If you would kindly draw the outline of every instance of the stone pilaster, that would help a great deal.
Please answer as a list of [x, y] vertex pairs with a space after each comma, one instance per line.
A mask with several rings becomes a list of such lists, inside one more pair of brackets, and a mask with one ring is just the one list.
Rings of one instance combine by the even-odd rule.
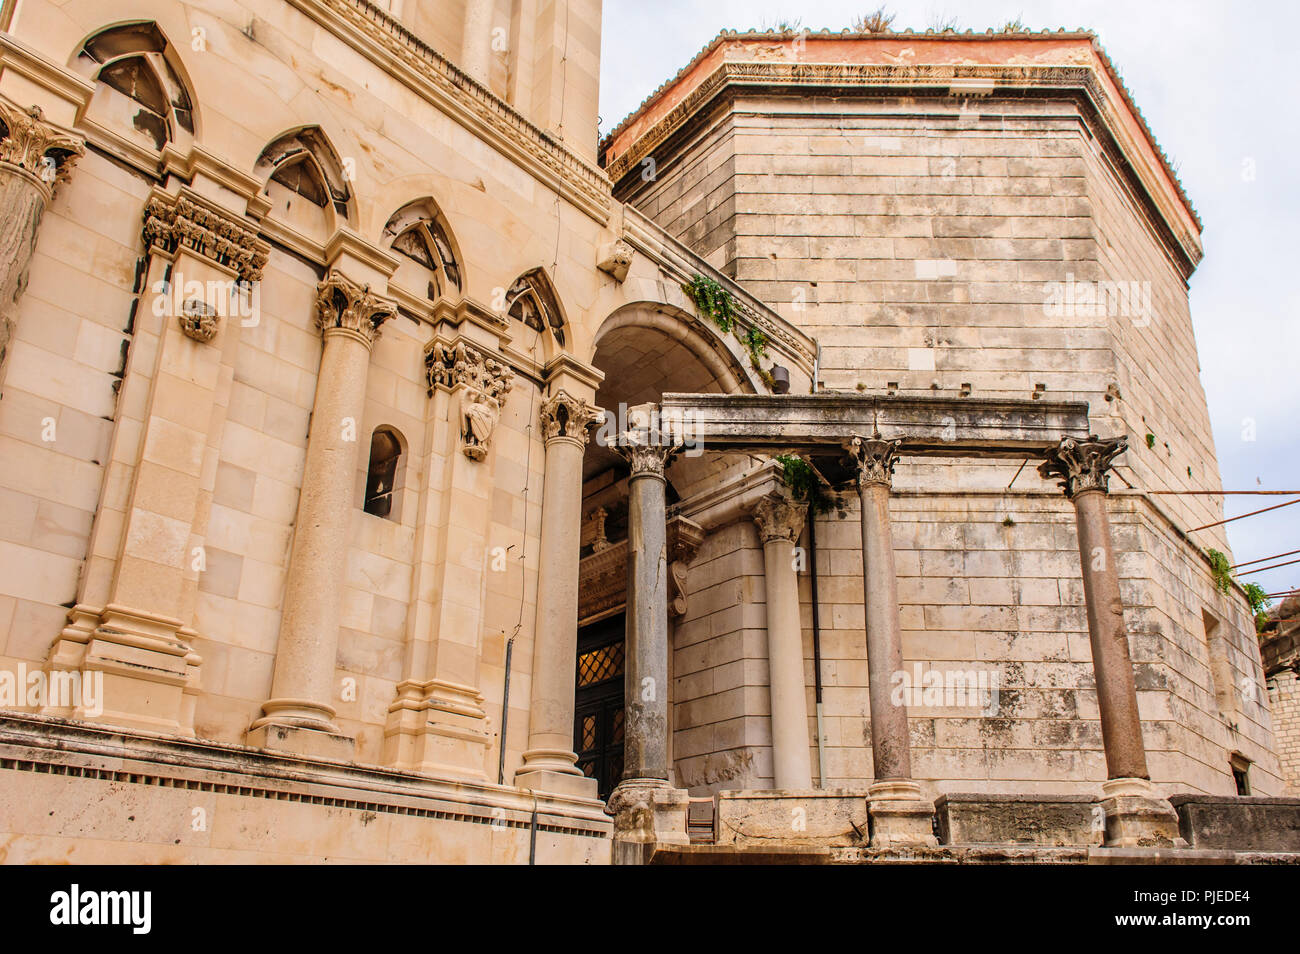
[[848, 449], [857, 468], [857, 482], [860, 500], [864, 590], [874, 782], [868, 792], [872, 847], [937, 844], [932, 828], [933, 803], [921, 797], [919, 786], [912, 780], [907, 710], [905, 703], [893, 704], [892, 691], [894, 674], [902, 670], [901, 626], [889, 509], [893, 475], [899, 454], [900, 441], [882, 440], [878, 434], [870, 438], [854, 437]]
[[22, 109], [0, 96], [0, 119], [4, 133], [0, 141], [0, 216], [6, 225], [0, 232], [0, 379], [2, 383], [10, 343], [16, 326], [18, 305], [26, 287], [29, 265], [36, 243], [41, 219], [57, 184], [67, 180], [75, 163], [84, 153], [84, 144], [81, 138], [46, 121], [39, 105]]
[[146, 203], [142, 230], [149, 255], [146, 284], [153, 294], [140, 308], [110, 456], [110, 482], [127, 492], [106, 494], [92, 531], [91, 550], [70, 620], [49, 654], [49, 669], [103, 674], [103, 712], [95, 715], [75, 710], [49, 710], [51, 714], [178, 734], [191, 734], [201, 660], [192, 648], [199, 579], [206, 566], [204, 548], [219, 453], [242, 324], [249, 316], [243, 309], [269, 250], [240, 217], [183, 189], [174, 195], [157, 188]]
[[802, 531], [808, 506], [782, 494], [763, 497], [751, 512], [763, 544], [765, 578], [774, 775], [776, 789], [805, 790], [812, 788], [806, 685], [797, 573], [794, 556], [794, 547]]
[[589, 440], [589, 428], [604, 417], [598, 408], [561, 388], [541, 408], [540, 421], [546, 450], [541, 533], [541, 550], [534, 645], [528, 748], [515, 778], [517, 785], [531, 789], [596, 798], [597, 783], [579, 773], [573, 748], [578, 605], [578, 590], [583, 456]]
[[317, 289], [315, 324], [324, 339], [286, 585], [270, 700], [262, 704], [263, 715], [250, 726], [249, 743], [259, 747], [336, 758], [349, 758], [354, 742], [333, 723], [337, 649], [348, 530], [352, 515], [355, 471], [358, 466], [359, 429], [363, 414], [370, 353], [381, 324], [396, 312], [392, 303], [333, 268]]
[[1150, 784], [1115, 556], [1107, 510], [1108, 474], [1112, 461], [1127, 448], [1127, 437], [1103, 439], [1094, 435], [1083, 441], [1065, 437], [1038, 468], [1044, 479], [1056, 478], [1075, 508], [1086, 608], [1108, 780], [1103, 786], [1102, 804], [1106, 822], [1105, 845], [1112, 847], [1179, 845], [1178, 818], [1168, 801], [1158, 797]]
[[680, 446], [654, 428], [655, 406], [644, 405], [628, 410], [633, 429], [620, 434], [614, 450], [629, 463], [629, 530], [627, 558], [627, 645], [625, 679], [624, 777], [610, 797], [609, 810], [615, 817], [615, 839], [627, 842], [685, 843], [685, 801], [671, 785], [668, 750], [668, 610], [665, 469]]

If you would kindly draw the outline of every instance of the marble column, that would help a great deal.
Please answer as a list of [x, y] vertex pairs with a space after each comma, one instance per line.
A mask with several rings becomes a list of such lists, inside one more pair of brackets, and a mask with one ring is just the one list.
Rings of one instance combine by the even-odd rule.
[[598, 783], [579, 772], [573, 750], [583, 458], [589, 438], [589, 427], [602, 419], [600, 410], [560, 389], [541, 407], [541, 423], [545, 446], [545, 461], [539, 571], [528, 744], [515, 779], [517, 785], [532, 789], [595, 799]]
[[615, 839], [626, 842], [686, 843], [685, 827], [686, 793], [671, 787], [668, 751], [668, 583], [666, 517], [666, 466], [681, 446], [659, 432], [654, 420], [655, 408], [644, 405], [629, 409], [628, 418], [636, 429], [620, 435], [615, 449], [630, 465], [627, 570], [624, 773], [608, 804], [615, 819]]
[[797, 572], [794, 561], [794, 548], [803, 527], [808, 506], [785, 495], [772, 495], [762, 499], [751, 512], [763, 543], [766, 601], [774, 779], [776, 788], [783, 790], [810, 790], [812, 786], [806, 683]]
[[1108, 474], [1113, 459], [1126, 450], [1127, 437], [1103, 439], [1093, 435], [1084, 440], [1065, 438], [1050, 452], [1038, 472], [1046, 479], [1057, 478], [1075, 509], [1088, 626], [1108, 780], [1104, 783], [1102, 807], [1106, 815], [1106, 842], [1108, 846], [1166, 845], [1179, 843], [1177, 818], [1168, 802], [1157, 797], [1150, 784], [1114, 549], [1107, 508]]
[[354, 487], [359, 450], [365, 443], [360, 434], [371, 349], [380, 325], [395, 313], [393, 305], [334, 270], [318, 285], [316, 325], [324, 342], [308, 439], [308, 447], [287, 577], [270, 700], [263, 704], [263, 716], [249, 728], [250, 745], [342, 759], [350, 756], [354, 743], [333, 724], [337, 650], [348, 531], [354, 506]]
[[889, 510], [893, 474], [899, 454], [900, 440], [882, 440], [878, 434], [870, 438], [853, 438], [849, 450], [857, 469], [857, 482], [860, 498], [864, 593], [874, 782], [869, 789], [869, 811], [871, 819], [871, 846], [880, 847], [936, 844], [932, 826], [933, 803], [921, 797], [920, 787], [912, 780], [907, 709], [905, 703], [894, 704], [892, 694], [894, 674], [903, 671], [901, 628]]
[[0, 233], [0, 379], [2, 383], [10, 344], [17, 321], [18, 305], [27, 284], [28, 271], [44, 210], [51, 200], [56, 184], [67, 179], [77, 159], [85, 153], [82, 139], [47, 122], [40, 107], [20, 108], [0, 97], [0, 118], [5, 134], [0, 140], [0, 213], [6, 226]]

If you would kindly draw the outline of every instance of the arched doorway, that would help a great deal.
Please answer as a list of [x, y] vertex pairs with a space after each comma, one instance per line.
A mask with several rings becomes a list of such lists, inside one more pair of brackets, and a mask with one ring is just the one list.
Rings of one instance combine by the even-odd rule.
[[[628, 467], [621, 456], [593, 439], [584, 456], [579, 612], [574, 738], [579, 769], [599, 782], [600, 797], [606, 798], [621, 779], [625, 690], [626, 541], [628, 532]], [[730, 393], [753, 390], [731, 354], [717, 345], [691, 317], [635, 304], [610, 315], [596, 335], [592, 364], [606, 375], [596, 395], [597, 406], [624, 422], [629, 408], [660, 400], [667, 392]], [[669, 508], [708, 486], [736, 462], [734, 455], [715, 454], [702, 447], [673, 459], [666, 472], [666, 500]], [[669, 733], [671, 738], [672, 663], [669, 659]]]

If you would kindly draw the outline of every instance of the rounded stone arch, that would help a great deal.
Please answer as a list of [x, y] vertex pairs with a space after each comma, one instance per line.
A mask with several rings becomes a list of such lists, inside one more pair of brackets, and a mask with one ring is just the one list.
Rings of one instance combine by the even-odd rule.
[[503, 310], [512, 327], [516, 347], [525, 352], [537, 351], [544, 363], [562, 352], [571, 352], [574, 342], [573, 327], [568, 320], [557, 289], [544, 268], [539, 266], [522, 273], [505, 290]]
[[330, 138], [319, 124], [304, 124], [287, 130], [270, 141], [260, 153], [253, 170], [254, 175], [263, 182], [262, 193], [272, 200], [271, 215], [322, 241], [343, 224], [356, 226], [356, 196], [349, 185], [350, 173]]
[[597, 365], [602, 343], [609, 343], [612, 337], [625, 335], [630, 332], [658, 336], [675, 342], [711, 373], [723, 393], [767, 393], [759, 378], [747, 366], [720, 331], [680, 308], [665, 302], [643, 300], [630, 302], [619, 307], [603, 321], [592, 336], [589, 354], [584, 356], [588, 364]]
[[[406, 202], [388, 217], [380, 237], [382, 243], [400, 255], [403, 261], [392, 279], [418, 294], [424, 294], [432, 301], [440, 297], [459, 300], [468, 288], [465, 261], [453, 228], [440, 206], [432, 196], [426, 195]], [[426, 282], [429, 286], [412, 287], [412, 281], [418, 274], [418, 268], [426, 271]]]
[[104, 25], [84, 37], [70, 57], [69, 66], [76, 73], [96, 83], [96, 92], [87, 108], [87, 114], [159, 151], [169, 143], [185, 152], [194, 142], [201, 141], [201, 127], [196, 86], [178, 49], [157, 21], [145, 19], [131, 19]]

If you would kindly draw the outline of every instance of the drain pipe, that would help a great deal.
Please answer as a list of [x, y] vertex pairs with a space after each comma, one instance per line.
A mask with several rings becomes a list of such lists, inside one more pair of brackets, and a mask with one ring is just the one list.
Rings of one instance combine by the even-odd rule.
[[824, 727], [823, 722], [823, 692], [821, 663], [818, 586], [816, 555], [815, 532], [816, 513], [811, 506], [808, 523], [809, 558], [812, 611], [812, 626], [815, 688], [815, 707], [818, 761], [818, 788], [825, 789]]
[[509, 705], [510, 680], [513, 644], [515, 637], [513, 633], [507, 641], [504, 668], [504, 680], [501, 725], [499, 748], [498, 785], [504, 785], [504, 766], [505, 760]]

